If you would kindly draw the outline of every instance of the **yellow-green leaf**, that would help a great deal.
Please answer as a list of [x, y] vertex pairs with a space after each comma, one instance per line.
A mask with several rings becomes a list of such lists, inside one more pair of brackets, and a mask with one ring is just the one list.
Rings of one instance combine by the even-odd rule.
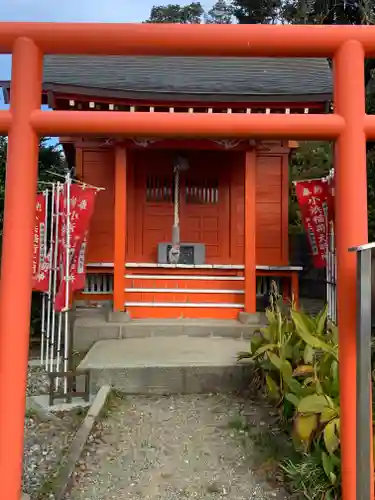
[[335, 357], [337, 356], [336, 350], [315, 335], [314, 336], [315, 332], [310, 329], [311, 322], [306, 319], [303, 314], [297, 311], [291, 311], [293, 321], [296, 327], [297, 332], [304, 342], [312, 347], [329, 353]]
[[337, 422], [335, 421], [338, 419], [333, 419], [335, 420], [332, 420], [325, 426], [323, 436], [324, 434], [324, 442], [327, 450], [330, 455], [331, 455], [338, 449], [339, 445], [339, 439], [336, 433], [336, 426]]
[[253, 356], [253, 358], [255, 358], [268, 351], [270, 351], [278, 346], [275, 344], [267, 344], [262, 346], [257, 349]]
[[316, 331], [317, 335], [322, 335], [326, 329], [327, 323], [328, 307], [327, 303], [325, 306], [318, 315], [316, 319]]
[[287, 359], [293, 359], [293, 346], [289, 345], [285, 345], [283, 350], [284, 352], [284, 357]]
[[292, 366], [289, 361], [285, 360], [282, 360], [281, 371], [284, 377], [287, 378], [291, 378], [293, 375], [293, 370]]
[[314, 350], [310, 345], [306, 344], [305, 347], [303, 356], [305, 364], [312, 364], [314, 359]]
[[275, 397], [280, 397], [280, 392], [278, 387], [274, 380], [268, 375], [266, 375], [266, 382], [268, 390], [270, 394], [271, 395]]
[[332, 485], [335, 485], [337, 481], [337, 477], [332, 471], [329, 476]]
[[297, 395], [300, 395], [302, 391], [302, 387], [300, 383], [295, 379], [291, 376], [285, 376], [283, 373], [283, 379], [289, 389], [293, 393]]
[[308, 364], [304, 365], [301, 365], [297, 366], [293, 373], [293, 376], [300, 376], [309, 375], [314, 373], [314, 367], [311, 365], [306, 365]]
[[331, 460], [329, 455], [323, 451], [322, 454], [322, 463], [324, 471], [327, 477], [330, 478], [330, 474], [333, 473], [334, 469], [334, 467]]
[[300, 400], [295, 394], [290, 393], [286, 393], [285, 396], [286, 399], [290, 402], [297, 408], [299, 404]]
[[259, 335], [252, 337], [250, 341], [250, 352], [253, 353], [264, 343], [263, 338]]
[[282, 360], [275, 354], [271, 352], [268, 352], [267, 354], [270, 361], [277, 369], [281, 371], [282, 369]]
[[269, 327], [263, 327], [259, 329], [262, 335], [265, 339], [269, 341], [274, 340], [272, 339], [271, 328]]
[[298, 408], [298, 413], [322, 413], [329, 405], [326, 398], [327, 397], [323, 395], [314, 394], [307, 396], [300, 401]]
[[275, 321], [276, 317], [275, 313], [269, 308], [267, 308], [265, 312], [266, 317], [269, 323], [271, 324]]
[[338, 329], [336, 325], [332, 324], [330, 324], [330, 329], [332, 337], [333, 340], [335, 344], [338, 344]]
[[333, 408], [327, 407], [321, 414], [320, 420], [322, 423], [326, 423], [331, 421], [332, 419], [337, 417], [338, 416], [338, 412], [337, 410]]
[[335, 387], [333, 388], [338, 387], [339, 382], [338, 363], [337, 361], [333, 361], [331, 365], [331, 370], [332, 386]]
[[302, 441], [309, 441], [312, 435], [316, 430], [318, 426], [318, 419], [317, 415], [299, 415], [295, 421], [295, 426], [296, 432], [299, 437]]
[[250, 352], [242, 351], [237, 354], [237, 360], [240, 361], [246, 359], [251, 359], [252, 357]]

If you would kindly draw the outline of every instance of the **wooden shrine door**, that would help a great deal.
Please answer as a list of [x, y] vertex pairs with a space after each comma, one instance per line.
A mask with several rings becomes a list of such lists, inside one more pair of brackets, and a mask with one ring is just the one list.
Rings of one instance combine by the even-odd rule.
[[230, 167], [225, 163], [226, 152], [197, 151], [189, 154], [189, 169], [181, 174], [180, 213], [180, 234], [181, 242], [196, 243], [202, 243], [206, 246], [206, 263], [226, 264], [229, 260], [230, 251], [229, 184], [229, 177]]
[[[224, 264], [229, 262], [230, 235], [229, 196], [229, 167], [224, 160], [228, 153], [208, 151], [190, 151], [186, 154], [190, 168], [180, 174], [179, 212], [180, 216], [180, 237], [182, 243], [203, 243], [206, 247], [206, 263]], [[176, 153], [172, 151], [149, 150], [136, 153], [134, 164], [135, 191], [134, 216], [135, 260], [139, 262], [157, 262], [157, 251], [158, 243], [171, 242], [174, 207], [174, 189], [173, 160]]]

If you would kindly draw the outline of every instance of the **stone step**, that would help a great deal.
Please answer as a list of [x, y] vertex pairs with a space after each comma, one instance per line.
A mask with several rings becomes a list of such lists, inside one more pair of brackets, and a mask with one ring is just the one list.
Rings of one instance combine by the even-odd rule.
[[180, 335], [184, 335], [194, 337], [224, 337], [240, 339], [249, 339], [262, 325], [259, 323], [253, 323], [245, 324], [235, 320], [190, 320], [186, 319], [170, 320], [133, 320], [126, 322], [108, 322], [104, 316], [92, 315], [80, 316], [76, 318], [74, 326], [73, 341], [73, 346], [75, 350], [82, 352], [86, 352], [95, 342], [100, 340], [155, 337], [174, 337]]
[[180, 394], [228, 392], [249, 388], [253, 371], [253, 365], [246, 362], [237, 362], [237, 353], [248, 350], [249, 344], [248, 340], [216, 337], [191, 337], [183, 335], [173, 337], [132, 338], [123, 340], [104, 340], [96, 342], [80, 364], [77, 370], [90, 370], [91, 376], [92, 391], [96, 392], [101, 386], [107, 384], [127, 394]]

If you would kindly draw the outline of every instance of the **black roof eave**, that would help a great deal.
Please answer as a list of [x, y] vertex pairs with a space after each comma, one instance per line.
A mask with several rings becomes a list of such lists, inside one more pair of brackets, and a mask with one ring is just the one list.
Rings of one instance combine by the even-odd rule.
[[[244, 103], [248, 102], [277, 103], [319, 102], [324, 103], [332, 100], [332, 93], [318, 94], [271, 94], [239, 94], [209, 93], [205, 94], [201, 93], [183, 93], [154, 91], [156, 92], [143, 91], [106, 89], [101, 88], [66, 85], [51, 83], [43, 83], [43, 91], [48, 92], [53, 92], [65, 94], [122, 99], [135, 100], [148, 100], [152, 102], [160, 101], [189, 102], [203, 102], [218, 103], [222, 102], [229, 103]], [[9, 95], [10, 81], [0, 81], [0, 85], [3, 89], [3, 93], [5, 102], [9, 101]]]

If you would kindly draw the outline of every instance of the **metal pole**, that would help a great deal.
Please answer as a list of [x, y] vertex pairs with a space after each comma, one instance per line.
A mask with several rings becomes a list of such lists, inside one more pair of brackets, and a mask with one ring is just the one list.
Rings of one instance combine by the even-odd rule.
[[[70, 237], [71, 227], [70, 220], [71, 216], [70, 209], [70, 197], [71, 177], [69, 172], [66, 177], [66, 184], [65, 182], [66, 190], [66, 235], [65, 266], [65, 278], [66, 282], [65, 291], [65, 308], [64, 313], [65, 319], [64, 328], [64, 372], [68, 373], [69, 344], [69, 320], [68, 316], [70, 292], [70, 274], [71, 252], [71, 241]], [[64, 382], [64, 394], [67, 394], [68, 390], [68, 379], [65, 375]]]
[[[62, 187], [61, 183], [57, 181], [56, 188], [56, 196], [55, 219], [55, 225], [54, 223], [55, 230], [52, 248], [51, 261], [51, 270], [53, 282], [52, 291], [52, 324], [51, 328], [54, 333], [56, 329], [56, 319], [55, 302], [57, 290], [58, 271], [59, 261], [59, 236], [60, 214], [61, 207], [60, 206], [60, 202]], [[58, 324], [57, 335], [56, 358], [56, 372], [59, 372], [60, 368], [61, 344], [61, 323], [60, 320]], [[55, 381], [56, 389], [57, 390], [59, 386], [59, 378], [57, 377]]]
[[48, 329], [50, 332], [50, 372], [53, 372], [54, 358], [55, 331], [53, 319], [50, 315], [54, 316], [53, 307], [53, 260], [54, 238], [55, 216], [55, 205], [56, 187], [55, 183], [52, 184], [51, 207], [51, 218], [50, 239], [50, 243], [49, 280], [48, 303]]
[[[48, 320], [48, 311], [46, 307], [46, 303], [47, 297], [50, 298], [47, 294], [43, 292], [42, 295], [42, 302], [41, 325], [41, 356], [40, 354], [41, 360], [41, 365], [44, 366], [44, 361], [45, 351], [49, 350], [45, 348], [46, 330], [49, 331]], [[48, 189], [43, 192], [45, 199], [45, 236], [47, 239], [48, 223], [48, 193], [49, 195]], [[43, 260], [45, 263], [47, 256], [47, 250], [48, 244], [46, 240], [43, 250]], [[48, 353], [46, 351], [46, 357], [48, 358]], [[47, 322], [46, 319], [46, 312], [47, 314]], [[47, 323], [47, 328], [45, 327]], [[47, 337], [49, 335], [47, 332]]]
[[[51, 335], [54, 332], [51, 332], [51, 252], [52, 246], [53, 224], [53, 212], [50, 221], [51, 226], [50, 229], [50, 249], [49, 270], [49, 278], [48, 291], [47, 298], [48, 296], [47, 310], [47, 314], [46, 329], [47, 333], [46, 354], [46, 372], [49, 368], [49, 359], [48, 350], [50, 349]], [[54, 194], [55, 188], [53, 183], [52, 187], [51, 200], [51, 210], [53, 211], [54, 201]], [[48, 219], [48, 204], [46, 201], [46, 209], [47, 221]], [[51, 357], [51, 372], [52, 370], [52, 362], [53, 362]], [[46, 256], [47, 258], [47, 251]], [[47, 226], [46, 229], [47, 232]]]
[[356, 413], [356, 500], [371, 500], [373, 494], [372, 467], [373, 460], [372, 439], [372, 408], [371, 357], [371, 281], [372, 249], [375, 244], [370, 244], [350, 249], [357, 252], [357, 282], [356, 286], [357, 316], [356, 341], [357, 349], [356, 372], [356, 392], [357, 396]]

